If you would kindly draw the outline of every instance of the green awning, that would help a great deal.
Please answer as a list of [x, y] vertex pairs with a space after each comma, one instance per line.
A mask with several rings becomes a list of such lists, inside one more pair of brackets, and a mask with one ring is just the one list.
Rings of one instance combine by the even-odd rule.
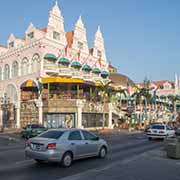
[[180, 100], [180, 95], [178, 93], [176, 96], [176, 99]]
[[99, 68], [94, 68], [92, 71], [93, 73], [100, 74], [101, 72]]
[[93, 69], [87, 64], [85, 64], [82, 69], [83, 70], [87, 71], [91, 71]]
[[64, 64], [69, 64], [71, 62], [66, 58], [62, 57], [58, 59], [58, 62]]
[[176, 107], [180, 107], [180, 104], [176, 104]]
[[170, 97], [174, 97], [174, 95], [173, 94], [169, 94], [168, 97], [169, 98]]
[[101, 74], [102, 77], [106, 77], [110, 74], [106, 71], [102, 71]]
[[160, 98], [161, 99], [165, 99], [167, 97], [165, 95], [161, 95]]
[[50, 53], [47, 53], [44, 57], [44, 59], [48, 60], [52, 60], [56, 61], [57, 59], [57, 58], [54, 54]]
[[80, 62], [76, 61], [73, 61], [71, 65], [73, 67], [81, 68], [82, 64], [81, 66]]

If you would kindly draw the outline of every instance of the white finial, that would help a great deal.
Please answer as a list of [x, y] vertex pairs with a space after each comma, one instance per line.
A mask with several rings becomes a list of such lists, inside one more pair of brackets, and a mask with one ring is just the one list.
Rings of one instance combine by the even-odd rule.
[[97, 31], [101, 32], [101, 29], [99, 24], [98, 27]]
[[76, 23], [76, 26], [83, 28], [84, 28], [84, 25], [82, 20], [82, 16], [80, 15]]
[[56, 0], [55, 3], [56, 6], [58, 6], [58, 1]]
[[14, 34], [12, 32], [10, 35], [10, 38], [15, 38]]
[[96, 37], [100, 38], [101, 39], [102, 39], [102, 35], [100, 25], [98, 25], [97, 32], [96, 33]]
[[32, 22], [31, 21], [29, 26], [33, 27], [34, 26]]

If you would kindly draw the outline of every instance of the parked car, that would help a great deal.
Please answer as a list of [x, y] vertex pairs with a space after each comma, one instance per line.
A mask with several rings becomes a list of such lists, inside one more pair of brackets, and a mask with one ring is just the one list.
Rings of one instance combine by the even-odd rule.
[[26, 139], [33, 137], [34, 137], [42, 133], [48, 129], [43, 126], [38, 124], [30, 124], [28, 125], [24, 128], [23, 129], [21, 133], [21, 136], [24, 138], [28, 138]]
[[167, 137], [173, 137], [175, 134], [175, 130], [166, 125], [162, 124], [153, 124], [155, 125], [151, 125], [149, 129], [147, 131], [147, 135], [150, 140], [153, 139], [157, 138], [161, 138], [163, 139]]
[[158, 124], [162, 125], [162, 123], [157, 122], [153, 122], [155, 123], [152, 123], [146, 126], [144, 130], [144, 132], [146, 132], [147, 134], [147, 131], [152, 127], [150, 126], [156, 125], [160, 125]]
[[71, 165], [73, 161], [74, 160], [91, 157], [98, 156], [101, 158], [105, 158], [108, 151], [108, 146], [106, 141], [102, 139], [101, 139], [94, 134], [90, 132], [85, 130], [75, 129], [56, 129], [52, 130], [52, 129], [45, 132], [37, 137], [29, 139], [26, 144], [25, 153], [26, 157], [32, 158], [33, 159], [38, 163], [42, 163], [45, 161], [51, 161], [58, 162], [62, 164], [62, 166], [67, 167], [71, 166]]

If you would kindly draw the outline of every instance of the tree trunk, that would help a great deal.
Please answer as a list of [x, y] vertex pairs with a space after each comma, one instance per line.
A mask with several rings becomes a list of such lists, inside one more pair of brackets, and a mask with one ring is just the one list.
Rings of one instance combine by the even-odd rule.
[[105, 101], [104, 99], [103, 106], [103, 118], [102, 127], [103, 125], [102, 129], [104, 130], [105, 124]]

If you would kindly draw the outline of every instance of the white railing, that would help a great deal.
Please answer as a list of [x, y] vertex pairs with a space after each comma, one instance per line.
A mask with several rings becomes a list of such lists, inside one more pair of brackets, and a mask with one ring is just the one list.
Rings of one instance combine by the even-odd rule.
[[74, 78], [82, 78], [82, 72], [77, 70], [71, 70], [72, 76]]
[[72, 73], [70, 68], [59, 68], [59, 75], [61, 75], [72, 76]]
[[58, 66], [55, 64], [44, 64], [44, 70], [50, 72], [58, 72]]
[[88, 80], [92, 80], [92, 75], [89, 73], [82, 73], [83, 79]]

